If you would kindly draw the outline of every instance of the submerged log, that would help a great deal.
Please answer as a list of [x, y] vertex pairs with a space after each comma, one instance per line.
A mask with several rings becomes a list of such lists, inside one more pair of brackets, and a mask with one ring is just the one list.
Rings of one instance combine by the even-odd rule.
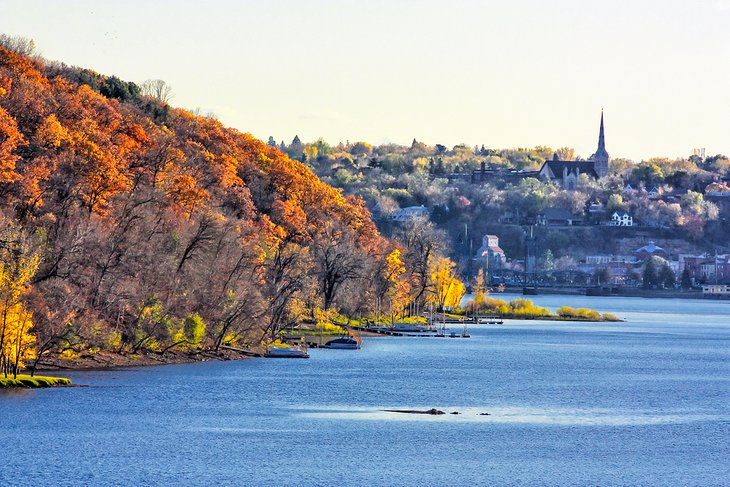
[[419, 414], [438, 415], [442, 415], [446, 412], [433, 408], [428, 410], [394, 410], [388, 409], [383, 411], [387, 412], [391, 412], [409, 414]]

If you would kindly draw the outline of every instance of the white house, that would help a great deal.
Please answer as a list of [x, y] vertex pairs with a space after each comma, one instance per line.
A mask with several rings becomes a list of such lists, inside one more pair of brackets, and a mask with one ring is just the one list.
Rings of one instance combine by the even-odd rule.
[[612, 226], [626, 226], [628, 227], [633, 226], [633, 219], [631, 215], [624, 211], [614, 211], [611, 217], [610, 224]]

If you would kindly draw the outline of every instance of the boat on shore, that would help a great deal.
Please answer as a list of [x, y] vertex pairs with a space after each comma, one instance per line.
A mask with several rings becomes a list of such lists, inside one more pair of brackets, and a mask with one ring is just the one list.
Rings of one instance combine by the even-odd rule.
[[340, 349], [357, 350], [361, 348], [361, 344], [356, 338], [350, 337], [342, 337], [328, 341], [325, 345], [325, 347], [331, 349]]
[[263, 357], [272, 358], [308, 358], [310, 357], [306, 349], [303, 349], [295, 347], [270, 347]]

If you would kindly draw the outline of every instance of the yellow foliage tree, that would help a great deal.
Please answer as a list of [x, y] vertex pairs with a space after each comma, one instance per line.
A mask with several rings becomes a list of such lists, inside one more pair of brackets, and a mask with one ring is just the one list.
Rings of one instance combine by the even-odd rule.
[[68, 139], [68, 132], [59, 122], [55, 114], [51, 114], [42, 122], [38, 128], [36, 136], [40, 145], [49, 148], [59, 148], [63, 142]]
[[35, 336], [30, 333], [32, 325], [31, 314], [20, 302], [13, 306], [2, 309], [2, 327], [4, 331], [2, 342], [2, 349], [0, 353], [2, 357], [2, 372], [6, 378], [10, 373], [15, 378], [20, 370], [25, 367], [25, 361], [32, 360], [35, 358]]
[[474, 293], [473, 307], [476, 311], [476, 309], [481, 309], [485, 302], [487, 296], [489, 292], [489, 290], [486, 286], [485, 278], [483, 269], [480, 269], [475, 280], [473, 289]]
[[401, 253], [399, 249], [394, 249], [387, 257], [384, 271], [384, 275], [387, 287], [387, 293], [390, 303], [391, 321], [395, 321], [395, 318], [408, 306], [412, 299], [411, 294], [411, 285], [404, 277], [406, 270], [405, 264], [401, 259]]
[[443, 309], [458, 306], [465, 292], [465, 286], [456, 276], [455, 267], [456, 263], [445, 257], [436, 257], [430, 261], [429, 267], [430, 271], [430, 292], [427, 298], [427, 304], [434, 304]]
[[33, 359], [35, 352], [33, 348], [36, 339], [29, 332], [32, 325], [30, 312], [25, 309], [23, 299], [28, 291], [30, 281], [39, 266], [39, 258], [31, 250], [29, 239], [23, 237], [22, 233], [14, 224], [7, 222], [2, 222], [0, 253], [0, 368], [6, 377], [10, 373], [17, 377], [18, 370], [23, 366], [23, 360]]

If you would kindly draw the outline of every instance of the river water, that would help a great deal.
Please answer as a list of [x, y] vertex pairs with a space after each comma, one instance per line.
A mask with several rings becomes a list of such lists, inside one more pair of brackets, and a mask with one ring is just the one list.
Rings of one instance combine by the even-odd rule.
[[[0, 486], [103, 485], [322, 485], [345, 486], [393, 485], [404, 486], [457, 485], [634, 486], [730, 486], [730, 302], [629, 298], [590, 298], [570, 296], [536, 296], [535, 302], [554, 309], [562, 305], [586, 306], [623, 317], [626, 323], [569, 323], [516, 321], [470, 328], [472, 338], [367, 338], [361, 351], [311, 350], [311, 360], [260, 359], [65, 374], [88, 388], [64, 388], [0, 393]], [[426, 409], [434, 407], [461, 415], [421, 416], [382, 412], [386, 409]]]

